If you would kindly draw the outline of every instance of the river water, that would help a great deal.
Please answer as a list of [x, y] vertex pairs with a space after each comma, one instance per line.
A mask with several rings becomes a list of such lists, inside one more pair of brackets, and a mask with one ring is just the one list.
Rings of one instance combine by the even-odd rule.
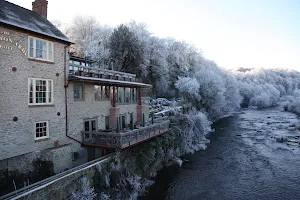
[[152, 200], [169, 199], [173, 200], [230, 199], [295, 199], [300, 200], [300, 150], [298, 142], [300, 138], [300, 132], [298, 128], [300, 123], [298, 117], [291, 113], [281, 111], [275, 107], [271, 109], [255, 110], [245, 110], [233, 117], [223, 119], [214, 125], [215, 131], [208, 136], [211, 142], [206, 150], [195, 153], [184, 157], [185, 161], [181, 167], [170, 166], [160, 171], [155, 179], [156, 183], [151, 187], [148, 196], [140, 198], [144, 200]]

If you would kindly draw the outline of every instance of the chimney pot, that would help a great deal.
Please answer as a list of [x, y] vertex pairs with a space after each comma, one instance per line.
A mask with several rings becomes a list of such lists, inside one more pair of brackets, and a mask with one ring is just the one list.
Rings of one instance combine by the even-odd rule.
[[47, 19], [47, 15], [48, 1], [46, 0], [34, 0], [36, 1], [32, 2], [32, 11], [33, 11], [39, 14], [43, 17]]

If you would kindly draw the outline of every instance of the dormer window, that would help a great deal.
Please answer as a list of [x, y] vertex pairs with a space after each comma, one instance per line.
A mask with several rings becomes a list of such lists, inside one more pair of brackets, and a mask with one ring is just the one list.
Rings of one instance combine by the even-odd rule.
[[29, 41], [28, 50], [29, 54], [28, 54], [30, 58], [34, 58], [35, 59], [49, 61], [53, 62], [53, 42], [37, 38], [31, 37], [29, 37]]

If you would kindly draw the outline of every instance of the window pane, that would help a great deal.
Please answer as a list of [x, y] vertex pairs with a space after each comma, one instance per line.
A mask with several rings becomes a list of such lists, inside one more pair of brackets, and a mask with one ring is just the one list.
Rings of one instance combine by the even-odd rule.
[[89, 128], [89, 121], [85, 121], [87, 122], [84, 122], [84, 125], [85, 131], [90, 131]]
[[83, 100], [83, 86], [78, 85], [74, 85], [74, 99], [77, 100]]
[[48, 103], [52, 103], [52, 82], [50, 79], [48, 82], [48, 90], [47, 88], [48, 92]]
[[101, 100], [101, 94], [102, 86], [94, 85], [95, 99], [96, 100]]
[[29, 104], [52, 104], [53, 102], [53, 82], [52, 80], [48, 80], [34, 79], [29, 78], [28, 80], [29, 100]]
[[47, 51], [44, 51], [43, 49], [42, 53], [42, 57], [43, 59], [47, 59]]
[[32, 49], [31, 47], [29, 51], [29, 56], [32, 57], [34, 57], [33, 53], [34, 51], [33, 47]]
[[91, 122], [91, 131], [96, 131], [96, 122], [97, 121], [93, 120]]
[[48, 53], [49, 57], [48, 55], [48, 60], [53, 60], [53, 56], [52, 47], [52, 42], [49, 42], [48, 45]]
[[33, 80], [31, 79], [29, 79], [29, 103], [33, 103]]
[[36, 90], [36, 103], [46, 103], [46, 91], [47, 93], [46, 86], [46, 80], [37, 80], [35, 81], [36, 87], [35, 86]]
[[36, 138], [47, 137], [48, 135], [47, 136], [48, 132], [47, 130], [48, 128], [48, 123], [46, 122], [38, 122], [40, 123], [36, 123], [36, 135], [35, 133]]
[[122, 87], [118, 87], [117, 92], [118, 90], [118, 103], [123, 103], [124, 89]]
[[130, 102], [130, 88], [126, 88], [125, 93], [125, 95], [126, 103]]
[[39, 46], [39, 40], [36, 40], [36, 49], [40, 49]]
[[45, 41], [41, 41], [41, 48], [43, 51], [47, 51], [46, 46], [47, 48], [47, 45]]
[[36, 39], [36, 57], [38, 58], [47, 59], [47, 43], [44, 41], [43, 41]]
[[105, 98], [110, 98], [110, 87], [109, 86], [105, 86], [104, 88], [105, 92]]
[[30, 48], [33, 48], [33, 38], [30, 38], [29, 41], [30, 45], [29, 43]]
[[29, 38], [29, 57], [41, 58], [41, 59], [53, 61], [53, 42], [44, 41], [39, 39], [33, 38]]

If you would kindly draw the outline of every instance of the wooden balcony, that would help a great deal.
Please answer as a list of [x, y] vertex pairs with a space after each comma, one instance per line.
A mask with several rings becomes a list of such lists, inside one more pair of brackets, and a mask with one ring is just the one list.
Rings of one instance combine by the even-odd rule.
[[89, 146], [107, 148], [116, 149], [120, 149], [120, 150], [131, 146], [145, 141], [158, 136], [162, 134], [167, 132], [169, 128], [169, 120], [159, 122], [155, 123], [148, 126], [142, 127], [136, 128], [138, 129], [124, 131], [119, 133], [113, 132], [90, 132], [82, 131], [83, 143], [84, 146]]
[[116, 80], [127, 81], [135, 81], [136, 76], [137, 75], [128, 73], [111, 70], [104, 69], [96, 67], [80, 65], [81, 64], [69, 63], [69, 68], [68, 66], [69, 74], [71, 75], [82, 76], [99, 78]]
[[69, 70], [68, 81], [89, 82], [91, 83], [104, 85], [111, 86], [123, 87], [138, 88], [151, 88], [152, 86], [153, 85], [143, 83], [135, 82], [136, 75], [128, 73], [111, 70], [103, 69], [95, 67], [79, 65], [80, 64], [69, 63], [68, 72]]

